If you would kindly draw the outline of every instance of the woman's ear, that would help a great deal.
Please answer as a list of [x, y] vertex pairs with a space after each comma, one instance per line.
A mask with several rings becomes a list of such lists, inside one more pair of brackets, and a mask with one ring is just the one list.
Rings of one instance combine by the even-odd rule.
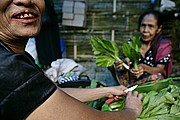
[[158, 28], [157, 33], [158, 34], [162, 29], [162, 25]]

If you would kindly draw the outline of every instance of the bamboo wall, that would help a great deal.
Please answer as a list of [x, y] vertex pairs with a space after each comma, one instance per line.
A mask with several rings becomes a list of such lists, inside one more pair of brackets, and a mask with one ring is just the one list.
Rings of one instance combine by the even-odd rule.
[[[139, 15], [145, 11], [150, 9], [153, 7], [152, 6], [149, 0], [86, 0], [87, 4], [86, 21], [86, 26], [82, 28], [80, 27], [75, 27], [63, 26], [62, 23], [62, 8], [63, 0], [54, 0], [55, 8], [56, 11], [59, 19], [59, 25], [61, 38], [63, 38], [65, 42], [67, 48], [66, 49], [66, 54], [68, 58], [70, 58], [74, 59], [78, 61], [94, 61], [93, 56], [92, 49], [89, 43], [90, 41], [91, 36], [96, 35], [104, 39], [111, 40], [115, 40], [117, 44], [121, 47], [122, 43], [126, 40], [132, 35], [137, 32], [137, 23]], [[165, 28], [169, 36], [172, 37], [173, 41], [173, 45], [175, 46], [175, 50], [173, 50], [177, 53], [180, 49], [180, 44], [178, 36], [180, 28], [180, 27], [178, 27], [180, 24], [179, 20], [173, 21], [167, 16], [168, 21]], [[116, 1], [116, 4], [113, 4], [113, 1]], [[175, 59], [180, 60], [180, 57]], [[177, 55], [174, 56], [180, 56], [180, 55], [175, 54]]]
[[[132, 34], [136, 32], [137, 26], [137, 20], [140, 14], [151, 7], [149, 0], [115, 0], [117, 5], [113, 4], [113, 0], [87, 0], [87, 7], [86, 18], [87, 16], [86, 22], [86, 26], [82, 28], [78, 27], [74, 27], [64, 26], [62, 24], [62, 6], [63, 0], [54, 0], [55, 6], [56, 11], [60, 22], [59, 23], [61, 38], [63, 38], [66, 44], [67, 49], [66, 50], [67, 57], [70, 58], [74, 59], [78, 61], [91, 61], [93, 60], [93, 56], [92, 49], [89, 43], [90, 41], [91, 36], [96, 35], [104, 39], [111, 40], [115, 39], [114, 40], [120, 45], [121, 45], [123, 41], [127, 40]], [[114, 32], [114, 34], [111, 33]], [[113, 6], [115, 5], [116, 7]], [[114, 13], [113, 11], [114, 8]]]
[[[91, 36], [96, 35], [104, 39], [111, 40], [115, 40], [117, 44], [121, 47], [122, 43], [128, 39], [132, 35], [137, 32], [137, 24], [138, 18], [140, 14], [147, 10], [152, 9], [152, 4], [151, 6], [150, 0], [87, 0], [86, 26], [82, 28], [78, 27], [70, 27], [62, 25], [62, 8], [63, 0], [54, 0], [55, 9], [59, 19], [59, 23], [60, 35], [64, 40], [66, 45], [66, 53], [67, 57], [75, 60], [81, 64], [87, 69], [86, 74], [92, 79], [100, 80], [104, 82], [109, 85], [115, 85], [116, 82], [107, 68], [97, 67], [94, 61], [95, 61], [92, 50], [91, 45], [89, 44]], [[166, 35], [171, 38], [173, 45], [174, 58], [176, 61], [176, 63], [180, 62], [180, 42], [179, 37], [180, 33], [180, 20], [176, 19], [176, 20], [172, 19], [172, 16], [165, 16], [166, 20], [167, 20], [164, 27]], [[172, 76], [180, 76], [180, 65], [174, 64], [173, 68], [173, 72]], [[113, 1], [116, 1], [116, 10], [114, 6]], [[180, 7], [180, 3], [178, 3], [179, 9]], [[178, 1], [180, 0], [175, 0]]]

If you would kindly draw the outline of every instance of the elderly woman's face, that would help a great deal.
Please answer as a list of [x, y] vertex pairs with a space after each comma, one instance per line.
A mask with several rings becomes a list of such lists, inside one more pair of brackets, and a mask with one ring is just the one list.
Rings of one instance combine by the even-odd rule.
[[140, 26], [140, 30], [141, 36], [144, 41], [152, 41], [156, 35], [157, 34], [161, 31], [161, 28], [158, 27], [158, 22], [156, 18], [155, 19], [154, 15], [150, 14], [147, 15], [143, 17], [145, 18], [143, 18], [141, 23]]
[[44, 7], [44, 0], [0, 0], [0, 39], [4, 38], [8, 38], [8, 39], [21, 37], [25, 38], [36, 35], [39, 31], [41, 26], [41, 20], [42, 14]]

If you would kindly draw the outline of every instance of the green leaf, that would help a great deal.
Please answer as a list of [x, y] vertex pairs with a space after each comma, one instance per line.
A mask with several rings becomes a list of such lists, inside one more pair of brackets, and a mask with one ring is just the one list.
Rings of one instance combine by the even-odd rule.
[[124, 43], [122, 47], [122, 48], [124, 55], [130, 59], [130, 61], [134, 63], [134, 68], [138, 68], [137, 67], [139, 61], [140, 55], [140, 49], [141, 45], [140, 38], [139, 36], [134, 36], [134, 38], [133, 36], [130, 44]]
[[118, 52], [117, 54], [117, 50], [115, 53], [114, 51], [118, 49], [113, 47], [119, 47], [116, 45], [111, 45], [115, 43], [111, 43], [111, 42], [106, 40], [102, 40], [97, 37], [93, 37], [91, 40], [91, 44], [93, 48], [93, 50], [95, 53], [108, 54], [112, 56], [113, 57], [116, 53], [116, 55], [120, 53]]
[[113, 110], [111, 111], [123, 110], [125, 106], [125, 98], [123, 96], [123, 98], [117, 101], [115, 101], [109, 104], [109, 107]]
[[[179, 120], [180, 118], [177, 116], [169, 114], [162, 114], [164, 115], [159, 115], [151, 117], [150, 116], [148, 120], [154, 120], [152, 119], [163, 120]], [[147, 119], [143, 119], [141, 120], [145, 120]]]
[[109, 106], [109, 105], [105, 103], [106, 104], [103, 104], [101, 111], [112, 111], [112, 110]]
[[122, 60], [119, 57], [119, 48], [117, 44], [113, 41], [105, 40], [103, 40], [95, 36], [91, 38], [91, 42], [90, 43], [93, 49], [92, 49], [96, 58], [96, 64], [99, 66], [104, 66], [109, 67], [107, 66], [112, 66], [116, 60]]
[[172, 105], [171, 107], [170, 114], [175, 114], [180, 113], [180, 106], [178, 105]]
[[116, 59], [114, 59], [110, 56], [99, 56], [96, 58], [96, 62], [97, 66], [102, 66], [106, 67], [111, 66], [114, 64], [115, 60]]
[[90, 88], [96, 88], [97, 86], [97, 80], [91, 80]]
[[160, 110], [156, 112], [151, 114], [151, 116], [159, 115], [168, 114], [169, 114], [169, 107], [167, 108], [166, 106], [160, 109]]

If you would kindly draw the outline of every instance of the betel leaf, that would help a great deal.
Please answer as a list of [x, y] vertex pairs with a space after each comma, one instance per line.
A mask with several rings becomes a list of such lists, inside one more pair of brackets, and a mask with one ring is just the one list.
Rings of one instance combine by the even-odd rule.
[[126, 43], [123, 43], [122, 49], [125, 56], [130, 59], [130, 61], [134, 64], [133, 67], [136, 68], [137, 68], [140, 56], [140, 48], [141, 46], [140, 37], [136, 35], [134, 36], [133, 36], [131, 41], [130, 44]]
[[170, 114], [175, 114], [176, 116], [176, 114], [179, 115], [180, 115], [180, 106], [175, 104], [176, 105], [172, 105], [170, 110]]
[[121, 61], [121, 59], [119, 57], [119, 48], [117, 44], [113, 41], [105, 40], [103, 40], [95, 36], [94, 35], [91, 39], [91, 42], [90, 43], [93, 49], [92, 49], [96, 58], [96, 62], [97, 66], [106, 66], [106, 67], [111, 66], [115, 63], [114, 62], [118, 60]]
[[115, 59], [119, 59], [119, 48], [118, 46], [114, 41], [102, 40], [99, 38], [95, 36], [93, 38], [92, 36], [91, 43], [91, 44], [93, 48], [94, 53], [95, 57], [97, 55], [105, 55], [110, 56]]
[[97, 56], [96, 60], [96, 64], [99, 66], [110, 66], [114, 64], [114, 59], [112, 57], [108, 56]]

